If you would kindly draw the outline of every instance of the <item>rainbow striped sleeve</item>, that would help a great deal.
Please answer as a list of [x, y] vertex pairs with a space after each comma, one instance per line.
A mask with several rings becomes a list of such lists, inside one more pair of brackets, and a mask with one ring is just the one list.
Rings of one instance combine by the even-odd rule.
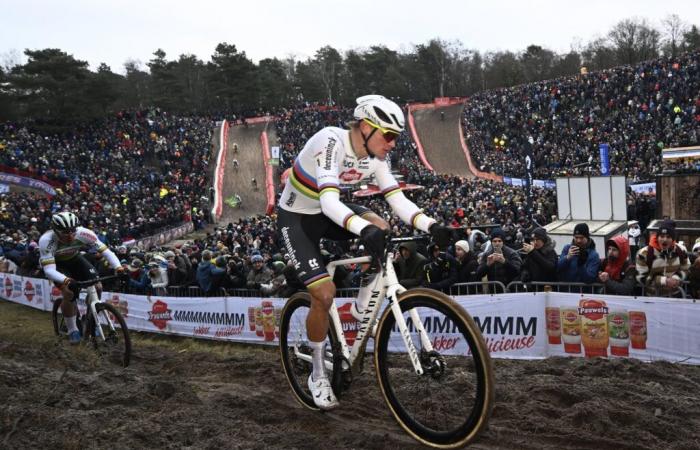
[[327, 281], [331, 281], [331, 279], [328, 273], [324, 272], [320, 274], [315, 276], [304, 282], [307, 288], [316, 286], [322, 283]]
[[385, 199], [390, 197], [395, 194], [401, 192], [401, 190], [399, 186], [398, 185], [394, 185], [383, 190], [383, 195]]

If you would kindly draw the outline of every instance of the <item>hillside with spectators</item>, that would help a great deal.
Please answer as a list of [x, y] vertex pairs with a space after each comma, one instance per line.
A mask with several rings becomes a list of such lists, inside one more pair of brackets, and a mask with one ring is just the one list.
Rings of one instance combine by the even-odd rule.
[[64, 132], [48, 133], [39, 130], [30, 123], [0, 123], [0, 140], [2, 147], [0, 162], [5, 173], [20, 173], [32, 178], [50, 181], [56, 188], [56, 195], [52, 197], [26, 192], [12, 192], [2, 196], [1, 233], [6, 236], [18, 233], [26, 239], [29, 231], [43, 232], [48, 228], [51, 215], [60, 210], [73, 210], [80, 216], [83, 225], [94, 229], [105, 243], [116, 246], [126, 241], [154, 234], [161, 229], [192, 220], [198, 229], [206, 223], [207, 189], [210, 184], [211, 141], [214, 122], [206, 117], [178, 117], [153, 108], [147, 111], [123, 112], [101, 120], [83, 124]]
[[481, 170], [518, 178], [524, 177], [523, 148], [528, 137], [534, 137], [535, 177], [542, 179], [584, 174], [599, 175], [598, 143], [610, 144], [610, 166], [614, 175], [624, 175], [631, 180], [645, 180], [662, 171], [661, 149], [700, 145], [700, 52], [695, 51], [674, 58], [666, 57], [589, 73], [478, 93], [470, 98], [464, 111], [463, 124], [471, 157]]

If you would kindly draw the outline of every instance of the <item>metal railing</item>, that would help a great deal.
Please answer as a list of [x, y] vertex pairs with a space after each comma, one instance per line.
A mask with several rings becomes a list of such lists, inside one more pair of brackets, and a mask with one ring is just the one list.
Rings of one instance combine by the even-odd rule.
[[[605, 294], [616, 295], [608, 292], [604, 283], [592, 283], [591, 284], [570, 282], [536, 282], [524, 283], [519, 281], [515, 281], [507, 284], [507, 291], [515, 293], [530, 292], [543, 292], [547, 291], [586, 294]], [[649, 290], [654, 290], [651, 296], [671, 298], [692, 299], [687, 293], [689, 292], [689, 281], [683, 281], [682, 286], [671, 292], [656, 292], [656, 288], [635, 283], [634, 290], [631, 296], [636, 297], [646, 297]]]
[[[488, 295], [510, 293], [533, 293], [546, 291], [583, 294], [602, 294], [615, 295], [607, 292], [605, 285], [601, 283], [588, 284], [584, 283], [554, 282], [535, 282], [525, 283], [518, 281], [511, 282], [507, 286], [498, 281], [459, 283], [451, 286], [448, 291], [448, 295]], [[174, 297], [203, 297], [207, 296], [199, 286], [171, 286], [155, 290], [151, 289], [147, 292], [129, 289], [117, 290], [124, 293], [158, 295]], [[219, 297], [241, 297], [245, 298], [265, 296], [259, 290], [240, 288], [219, 288], [216, 292], [209, 295]], [[693, 299], [690, 295], [689, 282], [685, 281], [681, 286], [674, 291], [666, 294], [653, 292], [653, 296], [686, 299]], [[336, 297], [353, 298], [357, 296], [359, 288], [339, 288], [336, 292]], [[651, 288], [636, 283], [633, 297], [644, 297]]]

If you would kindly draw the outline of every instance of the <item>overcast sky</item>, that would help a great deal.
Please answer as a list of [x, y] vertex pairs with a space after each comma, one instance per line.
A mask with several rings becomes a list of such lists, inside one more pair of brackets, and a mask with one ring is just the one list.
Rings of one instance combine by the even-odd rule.
[[568, 51], [575, 42], [585, 43], [604, 34], [618, 21], [631, 17], [645, 18], [659, 29], [661, 20], [669, 14], [677, 14], [688, 23], [700, 25], [700, 0], [579, 0], [575, 1], [523, 0], [514, 1], [484, 0], [475, 1], [405, 0], [400, 1], [354, 0], [261, 0], [255, 1], [168, 0], [0, 0], [0, 64], [4, 64], [15, 55], [24, 63], [24, 49], [58, 48], [79, 59], [88, 61], [93, 70], [103, 61], [116, 72], [123, 73], [123, 62], [133, 59], [146, 63], [157, 48], [163, 48], [169, 61], [183, 54], [193, 54], [208, 62], [217, 44], [223, 41], [234, 45], [256, 62], [264, 58], [294, 56], [304, 60], [322, 46], [330, 45], [341, 51], [381, 44], [395, 50], [409, 50], [412, 44], [424, 43], [435, 36], [447, 40], [460, 40], [465, 47], [486, 51], [523, 49], [532, 43], [560, 52]]

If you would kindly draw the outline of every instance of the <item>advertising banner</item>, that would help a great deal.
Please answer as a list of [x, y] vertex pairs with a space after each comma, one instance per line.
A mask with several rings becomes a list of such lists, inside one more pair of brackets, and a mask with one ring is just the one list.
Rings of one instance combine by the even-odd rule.
[[48, 194], [52, 196], [56, 195], [55, 189], [49, 184], [45, 182], [28, 177], [17, 175], [5, 173], [0, 173], [0, 182], [7, 184], [13, 184], [18, 186], [32, 188], [41, 190]]
[[48, 280], [25, 277], [6, 273], [2, 273], [0, 277], [2, 281], [2, 298], [14, 302], [42, 310], [50, 310], [51, 305], [50, 294], [50, 285]]
[[600, 170], [602, 176], [609, 176], [610, 174], [609, 144], [599, 144], [600, 158]]
[[[679, 363], [700, 365], [700, 304], [690, 300], [556, 293], [517, 293], [519, 294], [456, 296], [455, 300], [468, 311], [483, 334], [489, 352], [496, 358], [534, 359], [552, 356], [630, 358], [646, 361], [664, 360]], [[278, 345], [280, 316], [285, 299], [228, 297], [196, 298], [146, 296], [104, 292], [103, 300], [115, 306], [123, 315], [130, 329], [134, 330], [229, 341]], [[0, 274], [2, 285], [0, 296], [7, 300], [50, 312], [54, 299], [60, 298], [60, 291], [52, 287], [48, 280], [30, 278], [9, 274]], [[446, 354], [466, 352], [468, 348], [452, 323], [441, 318], [429, 316], [423, 310], [421, 319], [436, 349]], [[350, 345], [360, 324], [351, 316], [349, 309], [354, 299], [340, 297], [336, 302], [344, 332]], [[399, 352], [404, 351], [404, 342], [396, 332], [390, 343], [390, 350]], [[415, 342], [419, 342], [415, 328], [409, 319], [408, 326]], [[84, 290], [78, 303], [81, 313], [85, 313]], [[373, 345], [371, 341], [367, 350], [371, 352]]]

